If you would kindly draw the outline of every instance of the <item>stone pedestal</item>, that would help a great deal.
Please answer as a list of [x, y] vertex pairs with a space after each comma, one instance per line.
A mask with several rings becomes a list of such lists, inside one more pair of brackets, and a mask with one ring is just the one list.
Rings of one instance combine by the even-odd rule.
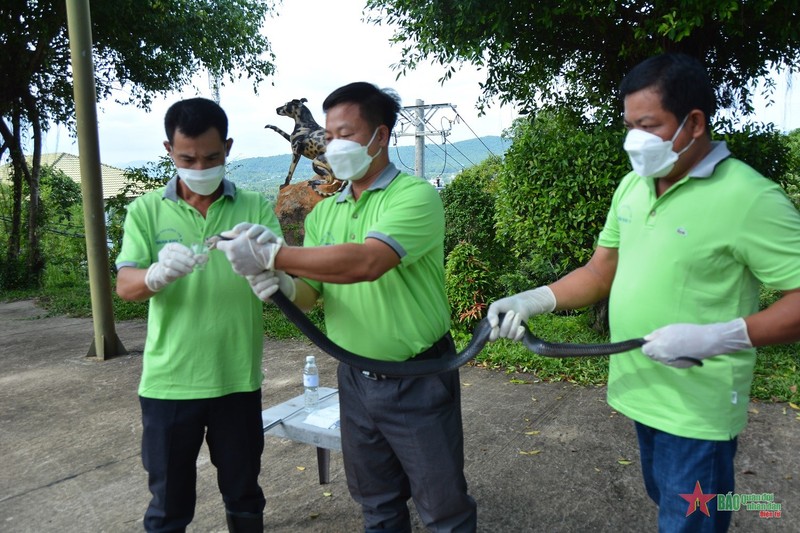
[[[275, 211], [284, 234], [284, 238], [287, 244], [297, 246], [302, 246], [304, 235], [304, 218], [318, 202], [328, 197], [320, 194], [311, 187], [311, 181], [301, 181], [281, 187], [276, 202]], [[317, 184], [317, 190], [325, 194], [335, 193], [339, 187], [339, 182], [332, 185], [324, 183]]]

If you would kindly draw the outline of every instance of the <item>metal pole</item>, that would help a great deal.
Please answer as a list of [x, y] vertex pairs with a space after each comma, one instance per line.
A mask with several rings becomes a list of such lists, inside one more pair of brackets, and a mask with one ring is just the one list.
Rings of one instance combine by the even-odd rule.
[[417, 124], [415, 139], [415, 174], [425, 180], [424, 150], [425, 148], [425, 126], [424, 115], [425, 117], [424, 101], [420, 99], [416, 99], [416, 110]]
[[94, 338], [87, 355], [103, 359], [128, 353], [115, 333], [104, 211], [103, 207], [102, 182], [97, 125], [96, 98], [92, 52], [91, 21], [89, 0], [66, 0], [68, 29], [73, 77], [74, 96], [76, 112], [81, 178], [81, 184], [94, 332]]

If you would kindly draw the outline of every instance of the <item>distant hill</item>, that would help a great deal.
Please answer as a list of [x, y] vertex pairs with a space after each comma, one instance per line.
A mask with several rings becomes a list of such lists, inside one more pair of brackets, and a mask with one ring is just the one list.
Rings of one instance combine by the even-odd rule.
[[[440, 177], [447, 183], [460, 171], [479, 163], [492, 154], [502, 156], [511, 143], [498, 136], [486, 136], [478, 139], [442, 144], [433, 144], [429, 139], [426, 143], [425, 160], [425, 179]], [[273, 198], [277, 195], [279, 186], [284, 182], [291, 160], [291, 154], [274, 156], [249, 158], [228, 161], [228, 177], [242, 188], [261, 191]], [[414, 173], [415, 148], [411, 146], [389, 147], [389, 159], [401, 170]], [[302, 157], [295, 170], [292, 182], [302, 181], [315, 177], [310, 161]]]

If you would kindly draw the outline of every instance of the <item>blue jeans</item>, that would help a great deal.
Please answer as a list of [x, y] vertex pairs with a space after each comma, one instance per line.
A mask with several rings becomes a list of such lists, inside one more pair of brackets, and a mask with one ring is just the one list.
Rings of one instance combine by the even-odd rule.
[[[711, 441], [679, 437], [635, 422], [637, 432], [644, 482], [648, 495], [659, 506], [658, 523], [660, 533], [690, 532], [695, 533], [723, 533], [727, 531], [731, 520], [731, 512], [716, 510], [716, 494], [724, 494], [734, 491], [734, 459], [737, 448], [737, 438], [727, 441]], [[694, 493], [698, 482], [703, 495], [715, 495], [702, 507], [696, 498], [691, 502], [680, 495]], [[706, 508], [710, 516], [705, 515]]]

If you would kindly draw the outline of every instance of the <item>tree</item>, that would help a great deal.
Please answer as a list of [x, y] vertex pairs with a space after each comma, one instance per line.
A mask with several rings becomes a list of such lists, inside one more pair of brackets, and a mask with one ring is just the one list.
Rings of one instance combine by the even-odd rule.
[[[190, 83], [193, 75], [204, 68], [215, 78], [251, 78], [255, 87], [274, 71], [273, 56], [268, 39], [260, 33], [263, 20], [273, 9], [272, 3], [254, 0], [105, 0], [92, 3], [93, 56], [98, 100], [125, 93], [121, 100], [147, 109], [155, 95], [168, 93]], [[9, 151], [14, 170], [13, 184], [12, 227], [7, 254], [8, 263], [16, 263], [21, 249], [22, 182], [30, 190], [27, 254], [27, 265], [35, 279], [43, 268], [38, 239], [39, 183], [42, 134], [49, 124], [62, 124], [74, 129], [74, 108], [65, 2], [61, 0], [4, 0], [0, 7], [0, 41], [3, 51], [0, 57], [0, 158]], [[24, 147], [29, 137], [32, 142], [33, 153], [29, 162], [24, 155]]]
[[631, 0], [616, 2], [605, 0], [556, 1], [492, 0], [367, 0], [368, 21], [393, 25], [397, 28], [393, 41], [403, 44], [400, 60], [395, 66], [401, 74], [428, 60], [446, 67], [442, 81], [453, 75], [458, 64], [465, 62], [481, 66], [487, 73], [479, 106], [483, 107], [496, 97], [503, 103], [517, 104], [522, 110], [534, 111], [543, 105], [563, 105], [583, 111], [619, 110], [615, 90], [624, 74], [646, 57], [665, 51], [683, 52], [705, 60], [713, 82], [718, 88], [721, 107], [735, 107], [749, 112], [754, 81], [766, 75], [771, 68], [797, 68], [800, 57], [800, 0], [719, 0], [700, 2], [693, 0]]

